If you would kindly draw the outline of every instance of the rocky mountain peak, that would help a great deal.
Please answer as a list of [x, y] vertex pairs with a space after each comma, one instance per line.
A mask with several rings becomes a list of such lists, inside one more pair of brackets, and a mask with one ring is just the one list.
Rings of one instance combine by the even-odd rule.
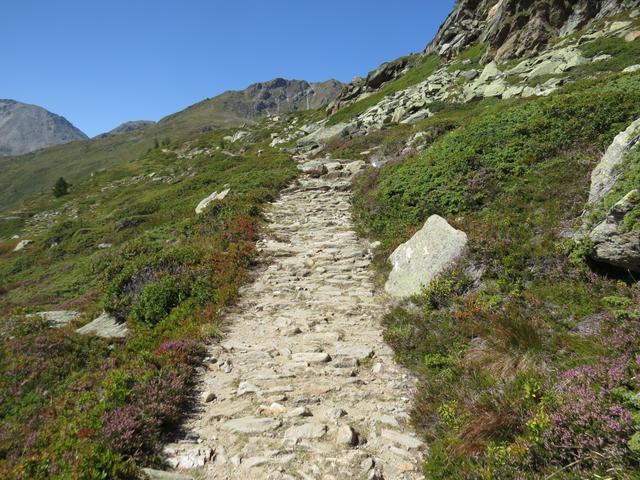
[[623, 11], [640, 6], [640, 0], [553, 0], [549, 1], [531, 0], [459, 0], [453, 11], [442, 26], [434, 39], [427, 47], [426, 52], [450, 58], [477, 41], [487, 44], [489, 48], [483, 60], [487, 62], [494, 59], [499, 60], [522, 57], [543, 51], [554, 37], [568, 35], [580, 29], [592, 21], [615, 15]]
[[89, 138], [63, 117], [52, 113], [39, 106], [25, 104], [11, 99], [0, 99], [0, 155], [20, 155], [44, 148], [73, 141]]
[[289, 80], [282, 78], [278, 78], [265, 82], [255, 83], [242, 92], [231, 92], [233, 100], [238, 101], [240, 96], [248, 106], [247, 117], [258, 117], [266, 114], [279, 113], [321, 107], [332, 101], [344, 86], [336, 80], [329, 80], [324, 82], [312, 83], [302, 80]]

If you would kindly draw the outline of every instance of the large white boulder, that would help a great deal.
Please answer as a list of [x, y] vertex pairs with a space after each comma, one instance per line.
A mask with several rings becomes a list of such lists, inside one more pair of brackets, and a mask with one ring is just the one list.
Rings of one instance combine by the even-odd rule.
[[501, 72], [498, 68], [497, 63], [493, 61], [486, 65], [478, 80], [478, 83], [484, 84], [493, 79], [499, 76]]
[[122, 338], [126, 337], [128, 331], [126, 325], [117, 321], [117, 319], [104, 311], [101, 315], [91, 322], [84, 326], [76, 330], [76, 332], [82, 335], [95, 335], [104, 338]]
[[20, 251], [27, 247], [29, 245], [35, 242], [31, 241], [33, 240], [24, 239], [26, 240], [21, 240], [16, 246], [13, 251], [16, 252]]
[[463, 255], [467, 244], [467, 234], [452, 227], [441, 216], [433, 215], [426, 222], [421, 230], [405, 243], [399, 246], [392, 254], [389, 259], [392, 264], [393, 268], [385, 285], [386, 292], [395, 297], [404, 298], [420, 293], [438, 275], [451, 265]]

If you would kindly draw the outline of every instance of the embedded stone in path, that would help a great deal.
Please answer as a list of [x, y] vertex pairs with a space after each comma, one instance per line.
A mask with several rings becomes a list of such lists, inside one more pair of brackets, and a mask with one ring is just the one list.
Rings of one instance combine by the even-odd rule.
[[347, 357], [362, 361], [366, 359], [374, 356], [374, 350], [368, 347], [364, 346], [353, 346], [345, 345], [338, 348], [336, 352], [336, 357]]
[[413, 436], [406, 434], [393, 430], [383, 430], [381, 436], [383, 438], [403, 447], [410, 449], [417, 449], [423, 447], [423, 442]]
[[251, 416], [230, 420], [224, 423], [224, 427], [228, 430], [235, 433], [257, 434], [271, 431], [278, 428], [282, 425], [281, 421], [270, 418], [264, 418]]
[[312, 423], [308, 423], [298, 426], [291, 427], [285, 432], [284, 439], [289, 439], [297, 441], [304, 439], [318, 439], [323, 437], [327, 432], [327, 426], [322, 424]]
[[331, 361], [331, 357], [325, 352], [307, 352], [303, 353], [297, 353], [292, 355], [292, 359], [296, 362], [307, 363], [326, 363]]
[[195, 480], [194, 477], [173, 472], [169, 472], [148, 468], [144, 468], [142, 470], [144, 477], [142, 478], [149, 480]]
[[344, 425], [338, 429], [336, 440], [337, 444], [349, 447], [356, 446], [359, 441], [359, 435], [350, 425]]

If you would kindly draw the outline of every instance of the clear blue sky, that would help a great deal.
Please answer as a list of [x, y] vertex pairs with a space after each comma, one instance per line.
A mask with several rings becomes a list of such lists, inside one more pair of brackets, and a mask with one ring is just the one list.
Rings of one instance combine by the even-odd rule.
[[423, 49], [452, 8], [453, 0], [324, 0], [311, 2], [303, 0], [233, 0], [229, 1], [181, 0], [4, 0], [0, 6], [0, 42], [3, 46], [1, 58], [0, 97], [39, 105], [64, 116], [90, 136], [106, 131], [127, 120], [146, 119], [156, 120], [196, 102], [230, 89], [241, 89], [254, 82], [280, 77], [317, 81], [332, 78], [347, 81], [356, 75], [362, 75], [387, 60]]

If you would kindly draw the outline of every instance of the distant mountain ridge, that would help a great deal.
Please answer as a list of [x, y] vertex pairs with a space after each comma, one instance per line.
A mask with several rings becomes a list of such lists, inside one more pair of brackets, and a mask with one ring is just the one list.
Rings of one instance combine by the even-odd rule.
[[156, 121], [140, 120], [135, 121], [129, 121], [124, 123], [113, 129], [108, 132], [98, 135], [94, 138], [105, 138], [111, 136], [120, 135], [147, 128], [156, 124]]
[[266, 115], [288, 113], [302, 110], [319, 108], [328, 104], [336, 98], [344, 86], [341, 82], [333, 79], [322, 82], [313, 83], [302, 80], [289, 80], [281, 78], [277, 78], [272, 80], [253, 84], [243, 90], [225, 92], [215, 97], [201, 101], [181, 111], [161, 119], [159, 125], [179, 125], [184, 124], [186, 119], [195, 120], [204, 125], [211, 127], [223, 127], [257, 119]]
[[45, 148], [88, 138], [85, 134], [63, 117], [36, 105], [31, 105], [8, 99], [0, 99], [0, 156], [17, 155], [28, 153]]

